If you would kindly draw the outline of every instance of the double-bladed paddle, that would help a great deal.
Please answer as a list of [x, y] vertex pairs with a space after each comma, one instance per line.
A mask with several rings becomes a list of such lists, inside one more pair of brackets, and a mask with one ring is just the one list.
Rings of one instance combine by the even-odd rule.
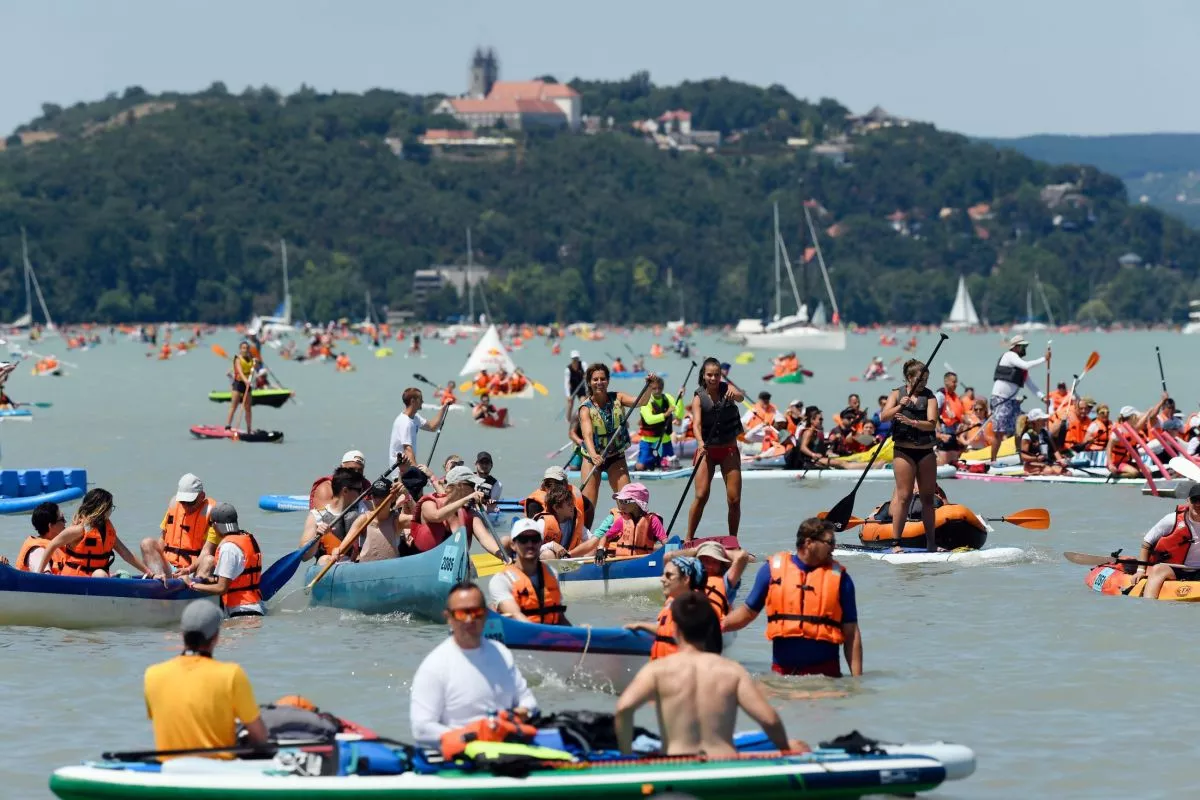
[[[989, 522], [1005, 522], [1018, 527], [1035, 530], [1044, 530], [1050, 527], [1050, 515], [1048, 510], [1043, 508], [1029, 508], [1004, 516], [983, 518]], [[861, 518], [851, 517], [846, 526], [848, 528], [860, 525], [867, 521]], [[830, 514], [826, 514], [823, 518], [828, 519]]]
[[[872, 468], [883, 446], [875, 448], [867, 465], [860, 475], [851, 492], [836, 504], [828, 513], [825, 518], [832, 523], [837, 531], [845, 530], [852, 517], [857, 492], [865, 478], [867, 473]], [[939, 340], [933, 351], [924, 364], [924, 372], [928, 373], [928, 365], [932, 362], [943, 343], [950, 337], [944, 333], [939, 333]], [[896, 428], [894, 424], [888, 438], [894, 438]]]
[[[1068, 551], [1063, 553], [1065, 559], [1073, 563], [1086, 566], [1099, 566], [1117, 563], [1123, 564], [1150, 565], [1150, 562], [1127, 556], [1119, 556], [1120, 550], [1107, 556], [1102, 556]], [[1194, 568], [1183, 564], [1168, 563], [1164, 565], [1176, 569], [1185, 569], [1190, 570]]]

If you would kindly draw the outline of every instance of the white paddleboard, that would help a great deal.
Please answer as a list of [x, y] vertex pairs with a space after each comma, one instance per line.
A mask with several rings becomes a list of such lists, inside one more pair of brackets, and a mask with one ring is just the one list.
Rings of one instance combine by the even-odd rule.
[[966, 564], [1015, 562], [1023, 559], [1026, 555], [1025, 551], [1017, 547], [992, 547], [978, 550], [963, 549], [945, 552], [931, 552], [916, 550], [894, 553], [887, 550], [875, 551], [869, 550], [836, 548], [833, 557], [840, 558], [858, 556], [893, 564], [916, 564], [952, 562]]

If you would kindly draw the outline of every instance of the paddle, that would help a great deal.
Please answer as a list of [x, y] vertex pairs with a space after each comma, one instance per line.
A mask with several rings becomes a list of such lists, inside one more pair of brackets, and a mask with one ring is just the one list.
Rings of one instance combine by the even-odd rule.
[[[600, 456], [599, 464], [588, 462], [592, 469], [583, 477], [579, 486], [584, 488], [598, 467], [606, 462], [610, 450], [619, 437], [618, 431], [614, 430], [610, 434], [609, 438], [603, 451]], [[636, 409], [641, 407], [645, 394], [649, 391], [651, 384], [648, 376], [641, 391], [635, 400], [632, 408]], [[620, 402], [615, 399], [614, 402]]]
[[[1108, 556], [1101, 556], [1068, 551], [1063, 553], [1064, 557], [1072, 563], [1087, 566], [1098, 566], [1116, 563], [1125, 563], [1149, 566], [1149, 562], [1126, 556], [1119, 556], [1120, 550]], [[1176, 569], [1185, 569], [1189, 570], [1194, 569], [1183, 564], [1168, 563], [1164, 565]]]
[[[1029, 508], [1005, 516], [983, 518], [989, 522], [1004, 522], [1027, 529], [1040, 530], [1048, 529], [1050, 525], [1050, 515], [1047, 509], [1040, 508]], [[867, 520], [855, 517], [851, 517], [846, 527], [851, 528], [865, 523]], [[828, 519], [830, 514], [817, 514], [821, 518]]]
[[[1086, 374], [1098, 364], [1100, 357], [1099, 352], [1093, 351], [1089, 356], [1086, 362], [1083, 370], [1080, 374], [1073, 376], [1074, 379], [1069, 396], [1073, 397], [1076, 388], [1078, 384]], [[1160, 371], [1161, 369], [1161, 361], [1160, 363]]]
[[[352, 503], [348, 504], [334, 520], [330, 522], [328, 527], [332, 529], [371, 492], [371, 486], [368, 486]], [[404, 463], [403, 453], [398, 453], [396, 461], [376, 481], [387, 479]], [[301, 555], [316, 546], [320, 542], [321, 536], [315, 536], [313, 540], [298, 550]], [[306, 592], [317, 581], [315, 580], [306, 587]], [[332, 559], [329, 564], [336, 563]]]
[[[837, 531], [844, 530], [852, 516], [857, 492], [866, 476], [867, 472], [871, 469], [883, 447], [875, 448], [867, 465], [860, 475], [851, 492], [836, 504], [825, 517], [832, 523]], [[928, 373], [928, 365], [932, 362], [943, 343], [950, 337], [944, 333], [939, 333], [939, 340], [931, 354], [924, 364], [923, 372]], [[894, 437], [896, 428], [894, 424], [888, 438]]]
[[271, 756], [280, 746], [293, 747], [312, 747], [321, 745], [332, 746], [330, 740], [313, 740], [282, 743], [269, 741], [261, 745], [235, 745], [226, 747], [196, 748], [118, 752], [102, 752], [102, 759], [106, 761], [136, 762], [153, 760], [162, 757], [224, 753], [240, 756]]
[[227, 353], [223, 347], [218, 344], [213, 343], [210, 347], [211, 352], [220, 357], [226, 359], [230, 358]]
[[268, 568], [262, 575], [260, 582], [260, 591], [264, 601], [269, 601], [283, 586], [287, 584], [296, 572], [303, 559], [304, 553], [308, 550], [310, 545], [306, 545], [282, 557], [272, 564]]
[[570, 441], [561, 446], [557, 449], [553, 451], [546, 454], [545, 458], [549, 459], [553, 458], [570, 447], [572, 447], [574, 443]]
[[51, 408], [54, 404], [51, 402], [34, 402], [16, 402], [12, 403], [12, 407], [31, 406], [41, 408]]
[[496, 534], [485, 505], [480, 504], [476, 506], [477, 510], [477, 515], [480, 517], [496, 545], [500, 560], [507, 564], [511, 564], [512, 562], [507, 551], [501, 544], [500, 539]]
[[1160, 375], [1161, 386], [1164, 393], [1168, 392], [1167, 386], [1165, 380], [1165, 374], [1162, 361], [1160, 348], [1156, 344], [1155, 349], [1158, 367]]
[[348, 531], [345, 536], [331, 555], [330, 559], [318, 573], [311, 582], [305, 586], [305, 591], [309, 592], [340, 559], [343, 553], [347, 551], [359, 537], [365, 533], [370, 524], [376, 520], [385, 507], [391, 507], [391, 503], [380, 501], [370, 513], [367, 518], [367, 522], [356, 531]]

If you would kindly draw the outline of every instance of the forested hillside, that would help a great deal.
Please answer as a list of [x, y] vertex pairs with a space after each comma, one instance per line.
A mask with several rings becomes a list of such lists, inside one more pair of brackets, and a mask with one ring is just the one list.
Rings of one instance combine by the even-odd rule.
[[[722, 80], [657, 88], [644, 73], [618, 83], [574, 81], [586, 113], [606, 118], [596, 135], [506, 132], [518, 145], [483, 157], [443, 158], [417, 140], [427, 128], [457, 127], [452, 119], [430, 116], [439, 99], [385, 91], [324, 95], [306, 89], [286, 97], [266, 88], [231, 95], [220, 83], [199, 94], [152, 97], [135, 87], [95, 104], [44, 107], [45, 114], [9, 137], [0, 158], [0, 317], [11, 319], [24, 310], [19, 230], [27, 228], [33, 262], [52, 312], [62, 320], [242, 320], [273, 308], [281, 296], [278, 239], [288, 240], [297, 318], [361, 317], [367, 289], [376, 302], [438, 320], [465, 306], [448, 290], [415, 308], [410, 295], [414, 269], [465, 261], [465, 230], [473, 229], [474, 262], [502, 269], [485, 289], [493, 316], [511, 321], [660, 321], [680, 314], [707, 323], [726, 323], [773, 305], [771, 203], [778, 201], [789, 253], [800, 263], [811, 245], [803, 231], [802, 203], [811, 199], [823, 250], [845, 320], [938, 322], [947, 315], [959, 273], [966, 275], [979, 312], [994, 323], [1024, 316], [1026, 289], [1037, 270], [1059, 319], [1181, 319], [1200, 267], [1200, 235], [1155, 209], [1129, 206], [1121, 180], [1092, 168], [1055, 167], [919, 123], [867, 131], [852, 128], [845, 109], [830, 99], [810, 104], [777, 87], [759, 88]], [[679, 108], [692, 110], [694, 128], [721, 130], [724, 142], [713, 152], [681, 152], [654, 148], [628, 123]], [[806, 281], [809, 300], [824, 295], [813, 261]], [[1117, 258], [1135, 252], [1146, 266], [1123, 269]]]

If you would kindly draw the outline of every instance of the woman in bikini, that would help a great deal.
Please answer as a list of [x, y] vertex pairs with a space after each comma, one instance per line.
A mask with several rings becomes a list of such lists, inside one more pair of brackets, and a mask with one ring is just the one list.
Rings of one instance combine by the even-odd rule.
[[[582, 494], [595, 508], [598, 498], [601, 476], [607, 470], [610, 485], [614, 493], [630, 482], [625, 451], [631, 444], [627, 429], [627, 410], [637, 404], [638, 398], [625, 393], [608, 391], [610, 372], [606, 364], [598, 363], [589, 366], [585, 374], [585, 383], [589, 391], [588, 397], [580, 404], [579, 425], [585, 450], [581, 471], [583, 481]], [[652, 374], [647, 376], [647, 380], [654, 378]]]
[[711, 357], [705, 360], [701, 368], [700, 385], [693, 398], [690, 413], [697, 449], [694, 459], [695, 495], [689, 511], [686, 541], [690, 542], [694, 537], [709, 496], [711, 482], [717, 467], [720, 467], [726, 490], [728, 508], [728, 535], [737, 537], [740, 524], [741, 476], [741, 457], [738, 445], [738, 437], [743, 431], [739, 404], [745, 395], [730, 382], [722, 380], [721, 361]]
[[920, 360], [910, 359], [904, 365], [905, 386], [891, 391], [881, 414], [881, 420], [893, 422], [894, 450], [893, 466], [895, 485], [891, 506], [894, 542], [898, 550], [909, 512], [915, 485], [920, 498], [927, 549], [931, 552], [936, 551], [934, 498], [937, 484], [936, 479], [937, 460], [934, 449], [938, 410], [936, 398], [927, 387], [928, 370]]
[[243, 408], [247, 433], [252, 432], [251, 412], [253, 379], [259, 368], [260, 361], [253, 353], [249, 342], [243, 341], [239, 347], [239, 352], [233, 358], [231, 393], [231, 401], [225, 425], [226, 430], [231, 428], [235, 413], [239, 407]]

